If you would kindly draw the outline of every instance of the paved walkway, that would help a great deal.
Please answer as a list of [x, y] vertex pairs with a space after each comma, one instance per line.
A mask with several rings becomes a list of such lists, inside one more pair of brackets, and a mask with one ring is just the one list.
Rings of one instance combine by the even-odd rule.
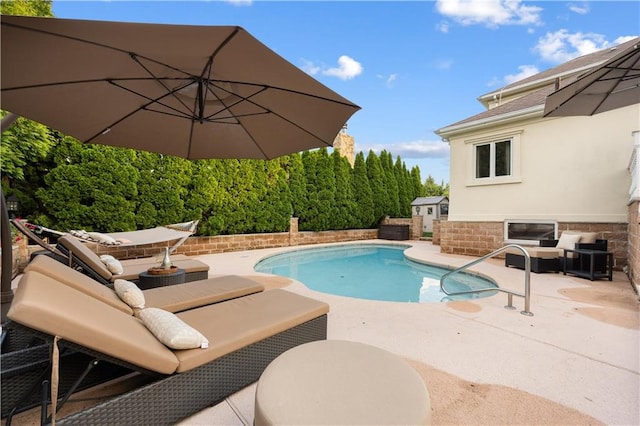
[[[244, 274], [258, 276], [268, 285], [286, 286], [288, 290], [330, 303], [328, 338], [358, 341], [376, 346], [472, 382], [505, 386], [545, 398], [593, 417], [607, 425], [640, 425], [640, 313], [638, 299], [625, 275], [615, 271], [613, 283], [605, 280], [594, 281], [557, 274], [531, 274], [531, 316], [522, 315], [523, 299], [514, 297], [515, 310], [506, 310], [507, 295], [501, 294], [471, 301], [444, 303], [398, 303], [354, 299], [315, 292], [296, 281], [253, 272], [253, 265], [265, 256], [291, 248], [247, 251], [197, 257], [211, 266], [211, 274]], [[248, 425], [253, 423], [253, 400], [256, 388], [252, 385], [217, 405], [183, 421], [182, 425], [205, 424]], [[504, 267], [503, 260], [493, 259], [472, 268], [478, 272], [490, 276], [503, 287], [523, 292], [524, 275], [522, 271]], [[406, 251], [407, 257], [446, 266], [460, 266], [473, 259], [467, 257], [441, 254], [438, 247], [428, 242], [412, 241], [413, 247]]]

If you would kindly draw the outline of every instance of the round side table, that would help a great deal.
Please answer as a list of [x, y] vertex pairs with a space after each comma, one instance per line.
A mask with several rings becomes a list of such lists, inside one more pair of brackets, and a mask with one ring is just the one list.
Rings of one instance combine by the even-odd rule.
[[146, 271], [139, 274], [139, 281], [138, 285], [141, 290], [158, 287], [179, 284], [185, 283], [185, 269], [178, 268], [175, 272], [164, 274], [153, 274]]

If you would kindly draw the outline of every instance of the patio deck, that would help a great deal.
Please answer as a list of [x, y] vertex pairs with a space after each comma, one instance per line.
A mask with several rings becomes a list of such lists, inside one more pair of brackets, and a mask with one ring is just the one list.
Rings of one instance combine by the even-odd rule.
[[[515, 310], [506, 310], [507, 295], [501, 293], [490, 297], [468, 301], [441, 303], [405, 303], [372, 301], [336, 296], [312, 291], [299, 282], [287, 278], [256, 273], [252, 266], [265, 256], [296, 248], [290, 247], [204, 255], [197, 258], [211, 266], [210, 275], [227, 274], [247, 274], [263, 282], [267, 288], [284, 287], [291, 291], [330, 303], [328, 338], [357, 341], [377, 346], [401, 356], [417, 369], [430, 389], [433, 424], [555, 424], [559, 425], [580, 424], [639, 425], [640, 420], [640, 303], [625, 274], [616, 270], [612, 283], [606, 280], [593, 281], [560, 274], [531, 274], [531, 310], [535, 316], [520, 315], [525, 303], [522, 298], [514, 297]], [[228, 398], [223, 402], [183, 420], [179, 425], [253, 425], [255, 383]], [[491, 277], [502, 287], [522, 291], [524, 286], [524, 271], [505, 267], [502, 259], [491, 259], [474, 266], [473, 270]], [[439, 247], [423, 241], [409, 241], [412, 247], [405, 252], [409, 257], [441, 265], [457, 267], [472, 261], [471, 257], [441, 254]], [[36, 411], [15, 419], [16, 424], [39, 424]], [[389, 241], [371, 240], [389, 245]]]
[[[515, 311], [502, 308], [508, 302], [505, 293], [471, 301], [443, 303], [408, 303], [382, 302], [341, 297], [312, 291], [300, 283], [283, 277], [263, 276], [262, 280], [268, 286], [285, 287], [291, 291], [330, 303], [328, 338], [358, 341], [383, 348], [404, 358], [420, 371], [430, 389], [434, 424], [588, 424], [640, 425], [640, 314], [638, 296], [623, 273], [616, 271], [612, 282], [604, 280], [594, 281], [558, 274], [531, 274], [531, 310], [535, 316], [521, 316], [524, 300], [514, 296]], [[180, 425], [249, 425], [253, 423], [255, 384], [228, 398], [224, 402], [184, 420]], [[197, 257], [211, 266], [210, 274], [234, 274], [262, 275], [253, 271], [253, 265], [264, 256], [290, 249], [257, 250], [201, 256]], [[501, 287], [523, 291], [524, 271], [505, 267], [502, 259], [492, 259], [471, 269], [493, 277]], [[412, 247], [405, 252], [409, 257], [448, 266], [460, 266], [474, 259], [465, 256], [445, 255], [429, 242], [411, 241]]]

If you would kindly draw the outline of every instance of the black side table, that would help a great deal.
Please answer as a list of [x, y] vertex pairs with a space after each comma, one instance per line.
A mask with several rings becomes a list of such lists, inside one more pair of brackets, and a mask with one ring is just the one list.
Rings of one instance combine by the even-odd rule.
[[178, 268], [175, 272], [163, 274], [153, 274], [146, 271], [139, 274], [139, 288], [143, 290], [158, 287], [185, 283], [185, 269]]
[[[589, 279], [593, 281], [594, 279], [607, 278], [612, 282], [613, 268], [613, 253], [605, 251], [582, 249], [564, 249], [563, 270], [564, 275], [569, 274]], [[604, 268], [595, 268], [601, 258], [604, 262]], [[570, 253], [576, 253], [578, 257], [572, 258], [567, 256]], [[571, 267], [567, 266], [571, 260]]]

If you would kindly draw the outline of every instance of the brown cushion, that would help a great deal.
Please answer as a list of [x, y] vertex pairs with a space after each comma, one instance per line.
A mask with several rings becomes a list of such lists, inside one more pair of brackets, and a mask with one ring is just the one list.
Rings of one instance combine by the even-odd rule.
[[250, 279], [233, 275], [228, 275], [170, 286], [165, 286], [148, 289], [143, 291], [145, 298], [146, 307], [157, 307], [172, 312], [177, 312], [223, 301], [263, 291], [265, 286]]
[[153, 336], [140, 320], [52, 278], [35, 271], [28, 271], [21, 278], [8, 314], [8, 318], [26, 326], [117, 358], [146, 369], [166, 374], [172, 374], [178, 365], [176, 356]]
[[202, 333], [209, 342], [209, 348], [184, 350], [176, 352], [180, 365], [176, 372], [183, 372], [298, 325], [328, 313], [330, 307], [325, 303], [284, 290], [278, 289], [259, 293], [220, 303], [186, 311], [176, 314], [179, 318]]
[[101, 261], [99, 256], [78, 239], [69, 235], [65, 235], [57, 239], [57, 244], [63, 247], [94, 271], [107, 280], [111, 280], [113, 276], [105, 264]]
[[27, 266], [24, 271], [36, 271], [53, 278], [71, 287], [95, 298], [130, 315], [134, 313], [129, 306], [122, 302], [115, 292], [106, 286], [87, 276], [45, 255], [41, 255], [34, 258]]

